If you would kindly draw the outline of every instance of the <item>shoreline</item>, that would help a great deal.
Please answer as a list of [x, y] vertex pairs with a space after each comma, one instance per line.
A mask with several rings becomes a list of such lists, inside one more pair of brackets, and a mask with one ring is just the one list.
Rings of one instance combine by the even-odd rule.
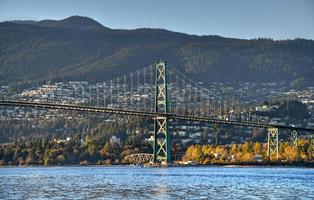
[[[168, 167], [224, 167], [228, 168], [251, 167], [284, 167], [305, 168], [314, 168], [314, 162], [303, 163], [297, 162], [295, 163], [223, 163], [201, 164], [179, 164], [173, 163], [175, 164], [168, 165]], [[25, 168], [48, 167], [46, 168], [53, 167], [136, 167], [136, 166], [129, 164], [123, 164], [101, 165], [94, 164], [86, 165], [82, 165], [76, 164], [78, 165], [4, 165], [0, 166], [0, 168]], [[151, 166], [146, 166], [142, 164], [138, 165], [140, 166], [151, 167], [164, 167], [162, 166], [157, 166], [159, 165]]]

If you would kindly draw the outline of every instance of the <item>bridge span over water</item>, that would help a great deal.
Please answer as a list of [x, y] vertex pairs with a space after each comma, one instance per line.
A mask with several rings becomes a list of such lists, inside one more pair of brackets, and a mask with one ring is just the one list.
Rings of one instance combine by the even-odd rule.
[[274, 156], [278, 156], [279, 146], [279, 142], [278, 138], [279, 130], [285, 130], [291, 132], [292, 141], [297, 145], [298, 132], [314, 133], [314, 129], [307, 127], [297, 127], [285, 125], [268, 123], [257, 120], [248, 114], [245, 120], [241, 117], [238, 119], [222, 118], [219, 108], [222, 101], [217, 99], [214, 93], [202, 85], [190, 79], [180, 72], [173, 69], [168, 70], [165, 62], [161, 61], [159, 62], [127, 75], [122, 76], [95, 86], [88, 86], [84, 85], [74, 88], [65, 87], [57, 88], [48, 88], [48, 94], [45, 100], [38, 100], [35, 95], [25, 94], [3, 94], [0, 97], [0, 106], [21, 107], [44, 109], [68, 110], [73, 111], [136, 116], [152, 118], [154, 121], [154, 135], [153, 154], [138, 154], [127, 157], [130, 159], [147, 159], [156, 162], [161, 162], [166, 163], [171, 162], [170, 145], [169, 119], [178, 120], [206, 122], [216, 124], [222, 124], [234, 126], [242, 126], [264, 128], [268, 130], [268, 146], [267, 153], [269, 157]]

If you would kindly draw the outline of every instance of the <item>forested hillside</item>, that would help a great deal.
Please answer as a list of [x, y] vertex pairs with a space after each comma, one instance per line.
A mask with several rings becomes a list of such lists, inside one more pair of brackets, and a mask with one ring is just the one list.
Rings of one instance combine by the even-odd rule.
[[314, 41], [299, 39], [294, 40], [274, 41], [270, 39], [264, 39], [246, 40], [226, 38], [218, 36], [195, 36], [159, 29], [116, 30], [108, 28], [89, 18], [85, 17], [74, 16], [58, 21], [54, 20], [34, 21], [16, 21], [0, 23], [0, 84], [34, 83], [40, 81], [80, 80], [99, 81], [143, 67], [156, 61], [161, 58], [167, 61], [169, 65], [174, 66], [197, 79], [208, 81], [278, 81], [287, 80], [310, 84], [314, 84]]

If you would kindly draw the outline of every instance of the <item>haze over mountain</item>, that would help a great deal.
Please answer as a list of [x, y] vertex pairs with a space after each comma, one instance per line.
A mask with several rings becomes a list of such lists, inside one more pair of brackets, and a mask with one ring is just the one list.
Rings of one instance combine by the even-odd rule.
[[33, 83], [40, 81], [82, 80], [99, 81], [109, 79], [115, 76], [124, 74], [153, 63], [160, 59], [164, 59], [172, 66], [200, 81], [250, 81], [254, 82], [269, 81], [273, 82], [285, 80], [310, 84], [314, 84], [314, 41], [301, 39], [276, 41], [269, 39], [260, 39], [248, 40], [225, 38], [218, 36], [197, 36], [160, 29], [153, 29], [119, 30], [106, 27], [90, 18], [78, 16], [73, 16], [62, 20], [24, 21], [9, 21], [0, 23], [0, 84]]

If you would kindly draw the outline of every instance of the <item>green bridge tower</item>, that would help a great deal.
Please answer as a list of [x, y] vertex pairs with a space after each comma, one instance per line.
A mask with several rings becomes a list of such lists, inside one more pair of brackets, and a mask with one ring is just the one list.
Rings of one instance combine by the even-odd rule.
[[[154, 135], [153, 154], [153, 158], [154, 162], [160, 162], [166, 164], [171, 162], [170, 135], [168, 127], [168, 118], [165, 116], [157, 116], [154, 120]], [[166, 62], [161, 61], [156, 64], [156, 80], [155, 103], [155, 113], [168, 113], [167, 90], [167, 81], [166, 66]]]

